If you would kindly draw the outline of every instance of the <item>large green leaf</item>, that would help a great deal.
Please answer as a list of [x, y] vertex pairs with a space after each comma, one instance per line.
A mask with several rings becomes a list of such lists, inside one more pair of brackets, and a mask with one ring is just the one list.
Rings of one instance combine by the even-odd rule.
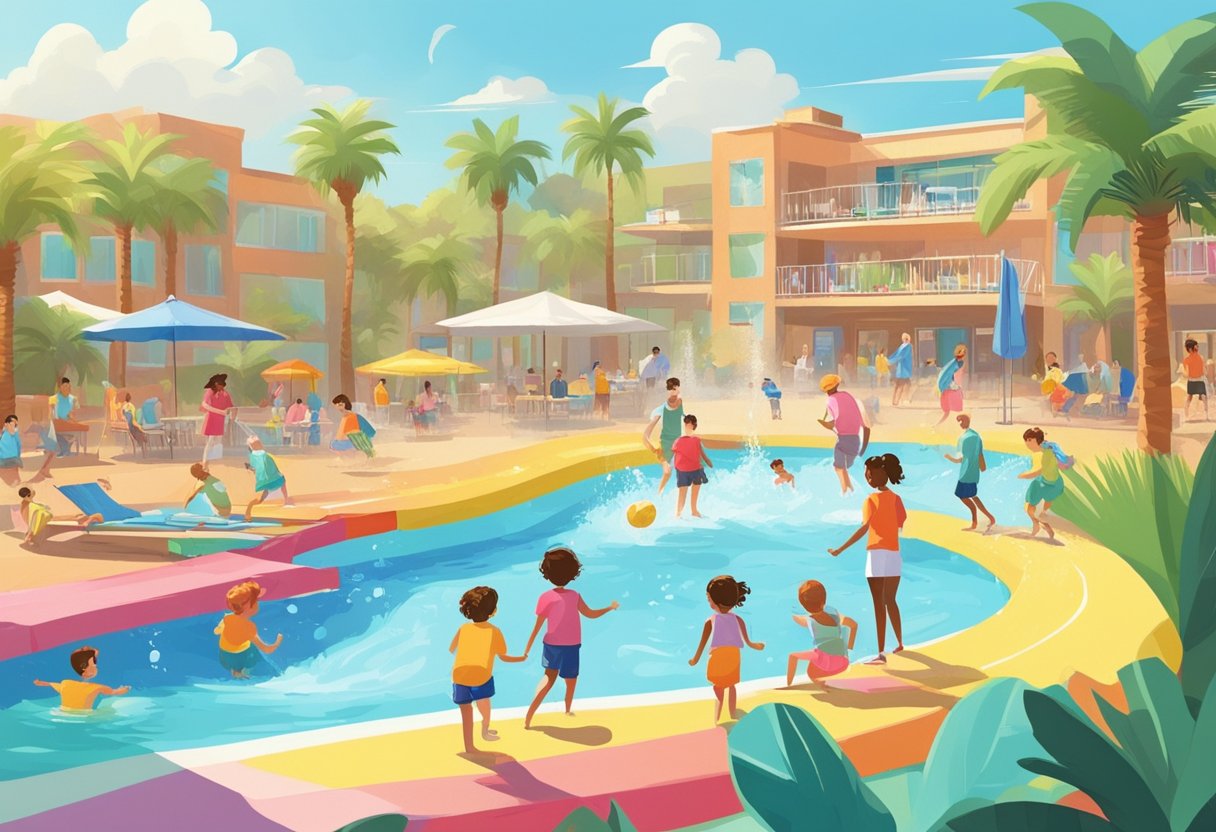
[[782, 704], [764, 704], [745, 716], [732, 730], [728, 739], [732, 777], [744, 807], [773, 832], [803, 832], [809, 828], [858, 832], [895, 832], [894, 820], [859, 776], [832, 737], [805, 710]]
[[946, 828], [952, 832], [1133, 832], [1132, 828], [1122, 829], [1097, 816], [1073, 808], [1056, 805], [1030, 802], [1019, 802], [994, 805], [980, 808], [949, 821]]
[[1092, 12], [1071, 4], [1055, 2], [1045, 2], [1020, 6], [1019, 10], [1033, 18], [1055, 35], [1086, 77], [1102, 88], [1124, 97], [1139, 108], [1145, 108], [1148, 97], [1148, 89], [1134, 50], [1113, 31], [1110, 26]]
[[1031, 186], [1040, 179], [1050, 177], [1069, 170], [1076, 166], [1081, 159], [1097, 154], [1104, 154], [1108, 151], [1101, 146], [1079, 140], [1071, 136], [1061, 135], [1019, 144], [996, 157], [996, 167], [989, 175], [981, 192], [976, 209], [976, 218], [985, 236], [1001, 225], [1011, 212], [1015, 203], [1024, 197]]
[[381, 814], [350, 823], [340, 828], [335, 832], [403, 832], [408, 824], [408, 820], [404, 815], [396, 814]]
[[1194, 486], [1182, 539], [1180, 566], [1180, 631], [1184, 652], [1181, 672], [1184, 691], [1193, 713], [1197, 712], [1199, 703], [1216, 676], [1216, 509], [1216, 436], [1209, 442], [1196, 470]]
[[1149, 112], [1154, 121], [1154, 130], [1161, 130], [1175, 119], [1180, 111], [1194, 99], [1196, 90], [1211, 81], [1212, 73], [1216, 71], [1216, 14], [1211, 14], [1182, 23], [1166, 32], [1141, 49], [1137, 56], [1142, 72], [1150, 86]]
[[1214, 811], [1212, 802], [1216, 792], [1216, 727], [1216, 679], [1209, 687], [1198, 713], [1188, 755], [1179, 773], [1177, 787], [1171, 811], [1171, 823], [1175, 830], [1211, 828], [1216, 826], [1194, 827], [1194, 820], [1206, 811]]
[[1025, 707], [1037, 739], [1054, 760], [1028, 759], [1020, 762], [1028, 770], [1066, 782], [1087, 793], [1116, 827], [1139, 832], [1169, 832], [1169, 822], [1155, 795], [1123, 753], [1069, 698], [1058, 693], [1029, 690], [1025, 694]]
[[611, 801], [609, 813], [607, 819], [602, 819], [587, 807], [579, 807], [556, 826], [553, 832], [636, 832], [636, 828], [627, 817], [615, 801]]

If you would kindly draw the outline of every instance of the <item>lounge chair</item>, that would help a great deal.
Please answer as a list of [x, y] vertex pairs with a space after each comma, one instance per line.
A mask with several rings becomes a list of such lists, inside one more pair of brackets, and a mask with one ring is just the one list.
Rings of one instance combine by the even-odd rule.
[[84, 484], [56, 486], [57, 489], [85, 515], [99, 514], [105, 523], [116, 522], [141, 517], [140, 512], [122, 505], [113, 500], [105, 490], [97, 483], [82, 483]]
[[85, 483], [55, 487], [85, 515], [100, 515], [104, 526], [152, 530], [178, 529], [185, 530], [202, 527], [209, 530], [237, 530], [277, 524], [257, 521], [245, 522], [240, 514], [227, 518], [186, 511], [156, 511], [140, 512], [117, 503], [98, 483]]

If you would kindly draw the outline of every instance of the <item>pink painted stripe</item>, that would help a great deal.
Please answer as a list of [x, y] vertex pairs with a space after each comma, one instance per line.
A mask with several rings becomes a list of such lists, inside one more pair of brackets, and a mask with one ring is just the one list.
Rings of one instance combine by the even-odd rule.
[[303, 553], [327, 546], [343, 542], [348, 538], [345, 519], [339, 518], [322, 521], [302, 528], [295, 533], [278, 536], [270, 539], [266, 542], [250, 549], [242, 550], [247, 554], [269, 560], [285, 563], [289, 563]]

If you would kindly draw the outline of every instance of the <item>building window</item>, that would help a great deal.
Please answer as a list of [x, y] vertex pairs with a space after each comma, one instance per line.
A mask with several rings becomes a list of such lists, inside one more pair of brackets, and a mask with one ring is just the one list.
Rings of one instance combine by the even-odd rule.
[[116, 239], [112, 236], [95, 236], [90, 238], [90, 244], [89, 253], [85, 263], [85, 282], [115, 282], [116, 276]]
[[765, 256], [764, 250], [765, 240], [765, 234], [730, 234], [729, 238], [730, 274], [732, 278], [752, 278], [761, 276], [764, 268]]
[[225, 169], [216, 168], [211, 182], [217, 190], [221, 191], [227, 198], [229, 191], [229, 172]]
[[326, 319], [325, 310], [325, 284], [323, 280], [306, 278], [284, 277], [282, 283], [286, 290], [289, 302], [296, 311], [307, 315], [318, 323], [324, 323]]
[[62, 233], [45, 232], [41, 236], [41, 275], [43, 280], [77, 280], [77, 261], [76, 254]]
[[762, 206], [764, 201], [763, 159], [757, 158], [731, 162], [729, 166], [729, 174], [730, 206], [735, 207]]
[[166, 341], [153, 341], [149, 342], [138, 342], [127, 344], [127, 361], [130, 366], [145, 367], [163, 367], [167, 366], [168, 345]]
[[729, 325], [748, 325], [753, 328], [756, 338], [763, 339], [764, 325], [764, 304], [757, 302], [731, 302], [729, 306]]
[[185, 249], [186, 273], [186, 292], [191, 295], [218, 296], [222, 295], [221, 263], [219, 246], [213, 245], [186, 245]]
[[322, 212], [280, 205], [240, 202], [237, 211], [236, 243], [241, 246], [278, 249], [314, 253], [324, 251], [324, 216]]
[[156, 245], [154, 241], [146, 240], [132, 240], [132, 284], [143, 286], [155, 286], [156, 250]]
[[1075, 254], [1070, 246], [1070, 233], [1071, 225], [1069, 219], [1061, 219], [1056, 224], [1056, 245], [1052, 277], [1053, 284], [1074, 286], [1079, 285], [1079, 281], [1073, 273], [1070, 267], [1075, 260]]

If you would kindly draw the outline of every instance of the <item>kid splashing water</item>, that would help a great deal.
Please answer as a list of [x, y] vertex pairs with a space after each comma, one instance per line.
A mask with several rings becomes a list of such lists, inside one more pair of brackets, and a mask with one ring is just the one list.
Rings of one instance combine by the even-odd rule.
[[688, 661], [690, 666], [696, 666], [708, 642], [709, 652], [706, 675], [713, 688], [716, 700], [714, 721], [716, 725], [720, 719], [724, 698], [727, 703], [729, 716], [733, 720], [738, 719], [736, 687], [740, 680], [741, 664], [740, 650], [745, 644], [755, 650], [764, 650], [763, 642], [752, 642], [748, 637], [745, 622], [732, 611], [742, 606], [751, 591], [747, 584], [727, 575], [714, 577], [707, 585], [706, 597], [713, 614], [705, 623], [694, 657]]
[[[817, 685], [826, 689], [827, 685], [819, 680], [842, 673], [849, 665], [848, 653], [854, 645], [858, 628], [857, 621], [842, 615], [834, 608], [826, 606], [826, 589], [820, 581], [808, 580], [802, 583], [798, 591], [798, 600], [809, 615], [792, 615], [796, 624], [809, 630], [813, 640], [813, 650], [790, 653], [788, 660], [786, 686], [792, 687], [799, 661], [807, 661], [807, 677]], [[847, 645], [843, 632], [846, 627], [849, 631]]]
[[233, 678], [248, 678], [248, 671], [257, 664], [260, 649], [265, 654], [273, 653], [282, 644], [282, 633], [278, 634], [274, 642], [268, 645], [261, 640], [252, 618], [259, 610], [259, 600], [267, 591], [256, 582], [247, 581], [229, 589], [226, 595], [226, 603], [231, 612], [224, 617], [214, 631], [219, 637], [219, 655], [221, 665], [232, 673]]

